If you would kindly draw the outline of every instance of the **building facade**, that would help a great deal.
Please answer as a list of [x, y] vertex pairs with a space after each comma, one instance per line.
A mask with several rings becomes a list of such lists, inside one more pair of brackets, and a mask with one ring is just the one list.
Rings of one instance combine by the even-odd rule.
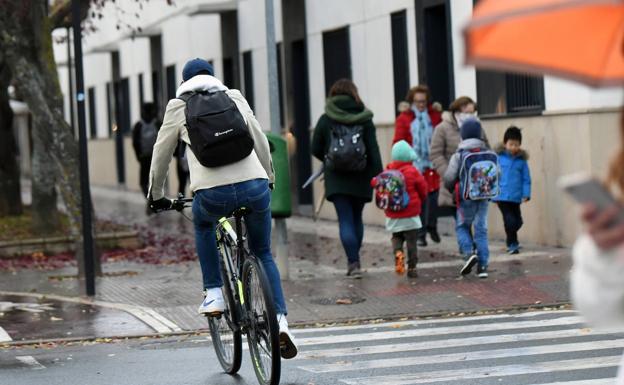
[[[267, 49], [276, 49], [278, 61], [281, 125], [290, 145], [293, 198], [300, 213], [310, 213], [322, 195], [321, 183], [316, 183], [313, 189], [303, 190], [299, 187], [319, 164], [310, 157], [310, 135], [316, 121], [322, 114], [328, 89], [335, 80], [346, 77], [354, 80], [366, 105], [374, 112], [379, 144], [385, 161], [389, 158], [397, 103], [403, 99], [410, 86], [425, 82], [431, 87], [434, 99], [446, 108], [456, 97], [467, 95], [477, 100], [482, 121], [492, 142], [500, 141], [505, 128], [512, 124], [523, 128], [524, 146], [531, 154], [530, 165], [533, 176], [533, 198], [524, 208], [525, 223], [521, 239], [549, 245], [569, 245], [579, 230], [572, 204], [556, 187], [557, 177], [581, 170], [603, 175], [609, 158], [618, 141], [617, 131], [622, 94], [621, 89], [596, 90], [560, 79], [483, 71], [464, 65], [463, 28], [471, 16], [474, 0], [274, 0], [275, 13], [276, 47], [266, 47], [264, 0], [179, 0], [169, 7], [164, 0], [144, 3], [127, 0], [108, 4], [102, 11], [102, 18], [93, 21], [96, 31], [85, 35], [84, 61], [91, 174], [93, 184], [125, 186], [139, 192], [137, 165], [128, 134], [139, 115], [142, 102], [154, 101], [162, 113], [168, 99], [174, 97], [184, 63], [191, 58], [200, 57], [212, 62], [217, 75], [227, 86], [243, 90], [264, 129], [270, 131]], [[54, 47], [69, 120], [70, 114], [67, 45], [60, 41]], [[491, 210], [490, 227], [493, 236], [503, 236], [502, 224], [497, 210]], [[381, 224], [383, 219], [374, 205], [368, 205], [364, 214], [367, 222]], [[331, 205], [325, 205], [320, 215], [329, 218], [336, 217]], [[54, 34], [62, 38], [67, 31], [58, 29]], [[176, 174], [173, 162], [169, 175]]]

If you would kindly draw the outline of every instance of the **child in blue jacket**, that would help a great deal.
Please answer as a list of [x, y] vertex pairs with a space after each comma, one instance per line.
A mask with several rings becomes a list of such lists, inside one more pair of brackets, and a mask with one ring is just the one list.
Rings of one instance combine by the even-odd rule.
[[494, 199], [502, 213], [506, 235], [507, 252], [511, 254], [518, 254], [520, 248], [517, 234], [523, 223], [521, 214], [520, 205], [530, 200], [531, 192], [531, 179], [528, 164], [528, 153], [521, 149], [522, 137], [521, 131], [518, 127], [512, 126], [505, 131], [503, 145], [497, 146], [496, 151], [499, 157], [500, 176], [499, 183], [500, 192], [497, 198]]

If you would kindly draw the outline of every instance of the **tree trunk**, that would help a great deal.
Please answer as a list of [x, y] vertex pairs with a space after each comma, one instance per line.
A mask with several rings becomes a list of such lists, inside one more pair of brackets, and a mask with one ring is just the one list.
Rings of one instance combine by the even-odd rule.
[[20, 172], [16, 157], [17, 157], [17, 144], [14, 136], [13, 127], [13, 113], [9, 101], [8, 88], [11, 78], [7, 65], [0, 59], [0, 139], [0, 177], [0, 217], [21, 215], [23, 210], [21, 197], [20, 178]]
[[[53, 52], [50, 21], [46, 12], [46, 2], [38, 0], [0, 0], [0, 38], [0, 52], [4, 52], [6, 60], [12, 71], [17, 86], [30, 108], [33, 119], [33, 126], [42, 141], [49, 145], [51, 161], [54, 166], [56, 182], [68, 215], [72, 235], [77, 241], [76, 250], [82, 250], [81, 213], [81, 201], [79, 177], [78, 146], [71, 128], [64, 119], [62, 96], [60, 89], [57, 70]], [[96, 274], [101, 275], [100, 257], [95, 257]], [[79, 273], [84, 276], [82, 258], [78, 258]], [[77, 258], [82, 253], [76, 252]]]

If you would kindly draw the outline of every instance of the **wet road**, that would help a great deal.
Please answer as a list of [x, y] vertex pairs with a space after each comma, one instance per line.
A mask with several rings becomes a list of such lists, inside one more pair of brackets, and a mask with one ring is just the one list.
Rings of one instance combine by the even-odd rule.
[[[403, 384], [490, 385], [494, 384], [517, 385], [537, 384], [552, 385], [603, 385], [612, 384], [624, 345], [624, 333], [597, 331], [586, 328], [576, 313], [568, 311], [492, 315], [360, 325], [319, 329], [300, 329], [296, 331], [301, 353], [295, 360], [283, 361], [282, 384], [301, 385], [398, 385]], [[244, 349], [243, 366], [237, 377], [222, 374], [207, 336], [196, 335], [175, 338], [120, 341], [115, 343], [63, 346], [41, 349], [25, 348], [0, 350], [0, 384], [54, 385], [59, 384], [98, 384], [135, 385], [143, 384], [242, 385], [257, 383], [249, 362], [248, 351]]]
[[48, 298], [41, 298], [26, 296], [6, 296], [0, 295], [0, 342], [58, 338], [121, 336], [152, 333], [153, 329], [133, 316], [124, 311], [72, 302], [60, 301]]

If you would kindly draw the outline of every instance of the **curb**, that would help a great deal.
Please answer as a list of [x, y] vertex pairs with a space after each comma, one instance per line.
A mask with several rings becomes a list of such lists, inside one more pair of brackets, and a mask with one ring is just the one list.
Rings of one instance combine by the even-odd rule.
[[69, 297], [51, 294], [47, 294], [20, 292], [0, 291], [0, 295], [33, 297], [39, 299], [50, 299], [64, 302], [68, 302], [101, 307], [123, 311], [133, 316], [147, 325], [159, 333], [182, 332], [182, 329], [174, 323], [150, 308], [125, 304], [94, 300], [82, 297]]
[[[347, 326], [355, 324], [361, 324], [387, 322], [402, 320], [435, 319], [440, 319], [454, 317], [459, 318], [497, 313], [510, 313], [514, 312], [537, 311], [570, 310], [571, 302], [557, 302], [555, 303], [512, 306], [463, 311], [453, 311], [449, 310], [419, 314], [410, 313], [398, 314], [387, 316], [374, 316], [344, 319], [294, 322], [288, 324], [294, 329], [302, 329], [308, 327], [314, 327]], [[0, 348], [19, 347], [29, 347], [48, 344], [68, 344], [88, 342], [96, 342], [103, 339], [106, 343], [145, 338], [151, 338], [155, 339], [182, 336], [200, 335], [209, 334], [209, 329], [184, 330], [180, 330], [161, 333], [101, 337], [71, 337], [0, 342]], [[48, 296], [39, 294], [38, 296], [55, 299], [53, 295]], [[87, 300], [86, 304], [94, 304]], [[208, 343], [212, 344], [211, 340], [207, 339]], [[0, 294], [7, 293], [0, 290]]]

